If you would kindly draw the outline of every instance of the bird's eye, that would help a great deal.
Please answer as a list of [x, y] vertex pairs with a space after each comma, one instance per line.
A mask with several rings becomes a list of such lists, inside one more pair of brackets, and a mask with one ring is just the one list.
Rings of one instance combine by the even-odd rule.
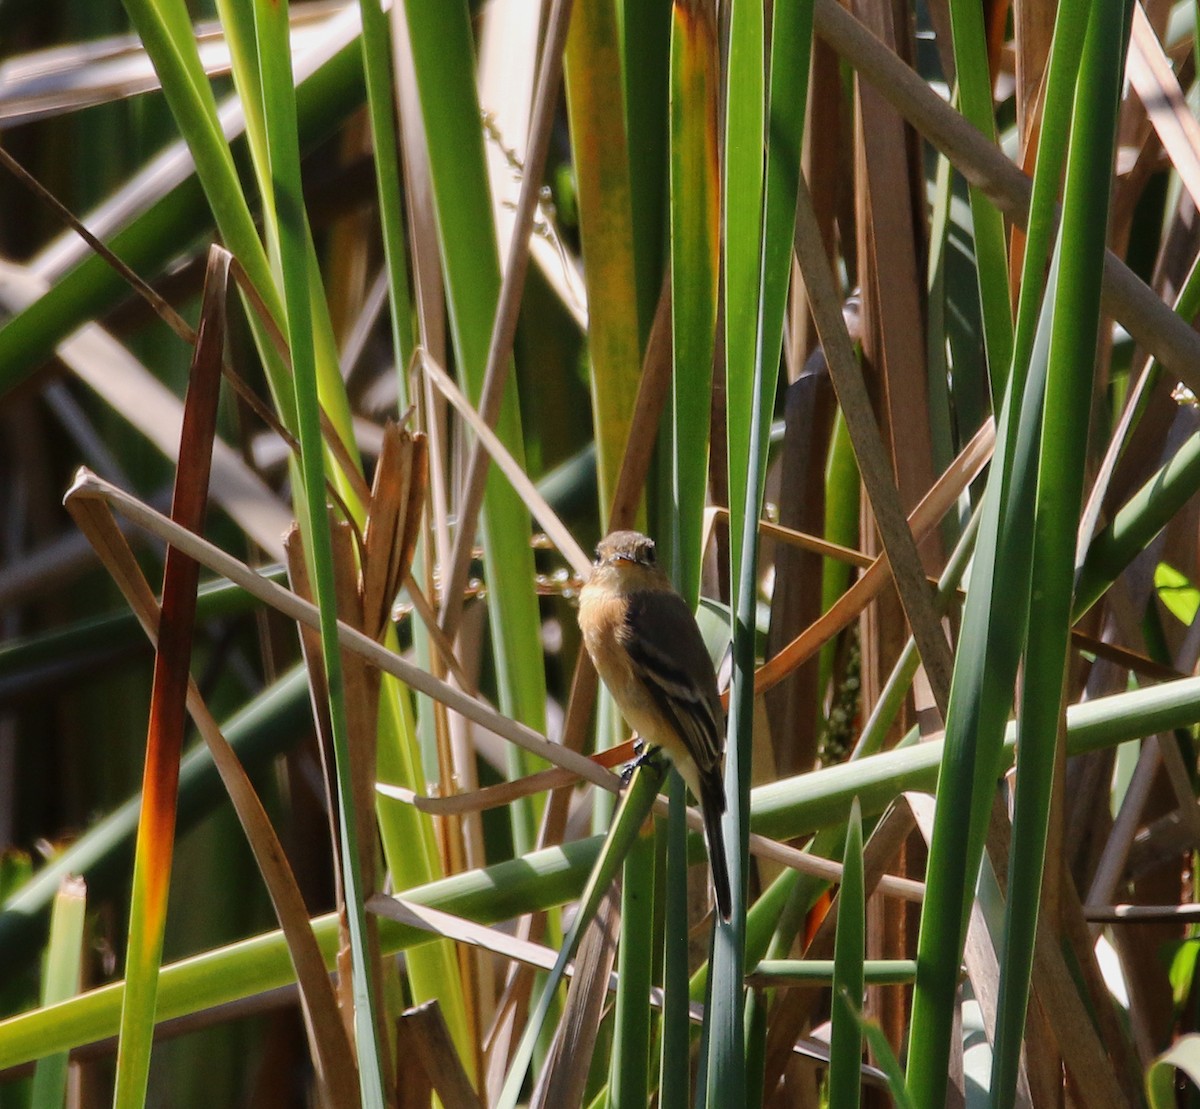
[[642, 551], [643, 560], [650, 565], [655, 565], [656, 561], [655, 547], [653, 543], [646, 543]]

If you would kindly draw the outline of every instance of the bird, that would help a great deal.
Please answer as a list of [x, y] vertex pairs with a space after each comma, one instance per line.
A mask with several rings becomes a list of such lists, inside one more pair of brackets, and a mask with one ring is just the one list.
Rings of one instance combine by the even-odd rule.
[[597, 561], [580, 594], [579, 622], [586, 650], [624, 717], [646, 747], [645, 756], [652, 756], [656, 748], [666, 752], [701, 806], [717, 908], [727, 923], [733, 909], [721, 821], [726, 806], [723, 779], [725, 717], [713, 664], [692, 611], [657, 564], [654, 540], [637, 531], [622, 530], [609, 533], [596, 547]]

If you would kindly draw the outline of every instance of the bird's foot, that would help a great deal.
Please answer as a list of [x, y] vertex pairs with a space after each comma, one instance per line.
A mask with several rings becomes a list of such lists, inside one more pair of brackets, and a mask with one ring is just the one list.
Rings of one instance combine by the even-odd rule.
[[661, 747], [647, 745], [645, 741], [639, 737], [635, 740], [634, 747], [637, 757], [624, 767], [621, 776], [623, 783], [627, 785], [638, 768], [646, 764], [656, 770], [665, 770], [664, 760], [665, 756]]

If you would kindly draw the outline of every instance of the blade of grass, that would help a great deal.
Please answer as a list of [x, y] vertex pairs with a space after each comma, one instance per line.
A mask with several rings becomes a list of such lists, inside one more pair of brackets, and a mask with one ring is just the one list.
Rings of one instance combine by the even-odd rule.
[[856, 798], [852, 803], [846, 836], [843, 877], [839, 893], [833, 980], [833, 1000], [828, 1097], [830, 1109], [857, 1109], [860, 1102], [860, 1073], [862, 1062], [862, 1033], [856, 1015], [861, 1009], [864, 988], [865, 910], [862, 827], [860, 807]]
[[650, 1015], [648, 1001], [652, 985], [653, 960], [647, 956], [645, 939], [654, 935], [656, 848], [654, 835], [641, 835], [631, 849], [624, 870], [621, 907], [622, 940], [617, 951], [619, 984], [614, 1016], [613, 1045], [609, 1070], [609, 1091], [614, 1104], [648, 1104], [652, 1093], [650, 1081]]
[[667, 766], [661, 759], [639, 763], [619, 805], [613, 825], [604, 841], [582, 897], [573, 923], [564, 941], [557, 960], [527, 1021], [498, 1100], [498, 1109], [515, 1109], [519, 1098], [542, 1026], [566, 969], [626, 856], [637, 838], [665, 776]]
[[717, 121], [717, 39], [711, 11], [701, 0], [679, 0], [674, 4], [671, 46], [671, 150], [670, 199], [673, 362], [672, 395], [674, 515], [678, 531], [669, 542], [671, 575], [689, 606], [698, 600], [703, 508], [707, 484], [710, 404], [717, 307], [720, 205]]
[[612, 0], [577, 0], [565, 55], [567, 104], [571, 127], [582, 247], [589, 306], [587, 339], [599, 481], [599, 499], [603, 531], [627, 445], [637, 395], [640, 347], [629, 157], [624, 114], [612, 109], [623, 99], [617, 13]]
[[1153, 1060], [1146, 1071], [1145, 1079], [1146, 1097], [1152, 1109], [1169, 1109], [1178, 1104], [1176, 1092], [1177, 1070], [1187, 1076], [1193, 1086], [1200, 1087], [1200, 1035], [1192, 1034], [1181, 1038], [1166, 1051]]
[[664, 1109], [683, 1109], [692, 1104], [690, 1094], [691, 1072], [690, 1064], [691, 1034], [688, 1018], [690, 1004], [687, 944], [683, 942], [667, 942], [667, 936], [686, 936], [688, 927], [687, 862], [687, 833], [685, 819], [686, 787], [678, 773], [668, 778], [668, 814], [663, 836], [666, 840], [664, 880], [659, 883], [662, 888], [664, 931], [663, 981], [664, 999], [658, 1070], [660, 1103]]
[[[1012, 354], [1012, 319], [1010, 310], [1006, 239], [1002, 215], [982, 189], [972, 182], [970, 193], [973, 234], [983, 320], [984, 344], [992, 381], [993, 411], [999, 409]], [[991, 71], [988, 59], [982, 9], [968, 0], [949, 0], [957, 84], [957, 97], [963, 116], [991, 143], [995, 143], [995, 120], [992, 104]]]
[[886, 1075], [888, 1088], [897, 1109], [916, 1109], [916, 1104], [909, 1095], [905, 1084], [903, 1071], [882, 1028], [859, 1012], [855, 1014], [862, 1030], [862, 1034], [869, 1044], [873, 1054], [879, 1065]]
[[306, 547], [319, 614], [323, 662], [329, 693], [329, 710], [334, 746], [343, 890], [350, 937], [353, 980], [355, 1050], [363, 1109], [381, 1109], [385, 1105], [383, 1052], [377, 1038], [379, 1005], [367, 934], [359, 847], [341, 655], [338, 645], [336, 590], [325, 490], [326, 472], [319, 414], [316, 347], [310, 305], [310, 288], [320, 278], [311, 270], [311, 239], [302, 193], [286, 5], [255, 4], [255, 16], [265, 124], [273, 189], [273, 208], [278, 217], [278, 263], [283, 292], [287, 336], [295, 382], [295, 418], [301, 450]]
[[[752, 748], [758, 503], [760, 496], [762, 424], [770, 419], [778, 361], [766, 366], [756, 356], [759, 331], [765, 129], [764, 16], [762, 5], [752, 0], [736, 0], [731, 6], [724, 77], [723, 212], [723, 353], [725, 364], [725, 449], [730, 507], [729, 580], [737, 595], [733, 618], [733, 670], [725, 767], [726, 811], [721, 822], [734, 911], [729, 925], [715, 923], [702, 1047], [705, 1067], [701, 1105], [726, 1105], [747, 1101], [747, 1079], [744, 1000], [746, 853], [744, 848]], [[676, 441], [676, 451], [692, 449], [691, 443], [684, 439]], [[763, 403], [767, 380], [771, 383], [764, 414]]]
[[[510, 249], [495, 298], [495, 318], [486, 325], [481, 318], [476, 325], [491, 327], [486, 349], [486, 361], [477, 380], [468, 373], [468, 387], [488, 425], [496, 429], [514, 451], [520, 438], [512, 436], [512, 416], [504, 417], [506, 388], [518, 320], [518, 310], [527, 274], [531, 238], [549, 146], [564, 59], [563, 54], [569, 38], [573, 0], [553, 0], [534, 97], [530, 135], [513, 224]], [[487, 460], [480, 447], [474, 446], [467, 464], [462, 503], [458, 509], [459, 524], [450, 561], [442, 626], [445, 633], [453, 638], [458, 626], [480, 510], [485, 500]], [[449, 213], [468, 201], [464, 195], [455, 195], [448, 180], [439, 192], [439, 205]], [[448, 107], [437, 110], [444, 128], [451, 126]], [[422, 74], [426, 86], [431, 86], [436, 77], [425, 69]], [[445, 149], [437, 161], [446, 160], [448, 173], [452, 152]], [[442, 227], [443, 253], [448, 255], [447, 230]], [[435, 143], [441, 140], [442, 128], [432, 131]], [[452, 124], [465, 126], [465, 119], [459, 118]], [[473, 70], [465, 80], [475, 83]], [[434, 168], [435, 188], [440, 171]], [[456, 50], [463, 49], [455, 38]]]
[[[734, 0], [729, 9], [729, 39], [724, 78], [724, 153], [722, 202], [724, 313], [723, 312], [730, 526], [731, 582], [738, 580], [747, 497], [752, 495], [747, 475], [753, 414], [762, 404], [755, 386], [760, 384], [756, 359], [759, 324], [763, 234], [765, 122], [764, 23], [763, 5], [752, 0]], [[775, 375], [767, 370], [767, 380], [773, 383]]]
[[1075, 613], [1077, 619], [1089, 610], [1134, 559], [1183, 507], [1200, 486], [1200, 439], [1191, 436], [1142, 486], [1114, 515], [1112, 521], [1097, 534], [1088, 547], [1081, 566], [1076, 590]]
[[[143, 782], [143, 800], [135, 851], [126, 970], [127, 987], [123, 1001], [114, 1104], [119, 1107], [140, 1106], [145, 1100], [174, 841], [178, 783], [199, 565], [176, 547], [168, 547], [163, 577], [162, 617], [155, 661]], [[186, 530], [200, 531], [204, 518], [219, 395], [224, 334], [224, 302], [230, 256], [223, 250], [211, 254], [182, 427], [172, 518]]]
[[662, 61], [669, 57], [672, 23], [671, 4], [663, 2], [646, 4], [641, 0], [620, 0], [619, 7], [626, 125], [640, 339], [646, 344], [666, 274], [668, 244], [669, 107], [670, 66]]
[[[70, 876], [64, 879], [55, 898], [51, 916], [50, 936], [46, 951], [44, 974], [40, 1002], [44, 1008], [73, 996], [79, 992], [85, 928], [86, 884], [81, 878]], [[39, 1059], [34, 1075], [31, 1102], [33, 1106], [57, 1106], [65, 1104], [67, 1089], [68, 1056], [65, 1051]]]
[[[409, 366], [414, 349], [413, 308], [407, 268], [402, 200], [401, 168], [397, 136], [397, 122], [391, 61], [389, 21], [382, 6], [375, 0], [359, 0], [363, 26], [361, 41], [370, 122], [375, 158], [376, 177], [391, 316], [392, 345], [397, 368]], [[403, 413], [409, 404], [405, 375], [397, 372], [399, 393], [398, 408]]]
[[1063, 773], [1062, 703], [1072, 612], [1076, 542], [1086, 464], [1088, 422], [1078, 415], [1090, 411], [1100, 319], [1100, 274], [1107, 229], [1110, 192], [1095, 184], [1112, 176], [1119, 99], [1123, 75], [1124, 4], [1116, 0], [1092, 6], [1078, 77], [1064, 193], [1056, 287], [1052, 298], [1053, 314], [1034, 528], [1034, 543], [1025, 676], [1019, 714], [1017, 783], [991, 1091], [997, 1105], [1007, 1105], [1015, 1096], [1032, 967], [1055, 776]]
[[[371, 88], [379, 99], [398, 97], [405, 120], [400, 124], [406, 191], [413, 217], [407, 247], [418, 292], [419, 320], [413, 320], [407, 292], [399, 296], [401, 274], [392, 271], [403, 268], [404, 245], [388, 242], [388, 286], [393, 305], [392, 328], [398, 374], [408, 367], [414, 331], [419, 329], [425, 341], [442, 346], [441, 318], [432, 305], [442, 308], [432, 211], [425, 202], [428, 184], [423, 128], [415, 116], [410, 57], [402, 19], [378, 26], [374, 11], [367, 20], [371, 34], [393, 35], [394, 58], [383, 41], [363, 42], [377, 71], [395, 68], [395, 88]], [[423, 767], [435, 765], [435, 758], [423, 759], [424, 738], [435, 747], [433, 714], [415, 718], [412, 694], [390, 677], [382, 682], [376, 773], [378, 780], [406, 788], [423, 786], [428, 779]], [[443, 873], [443, 861], [433, 823], [410, 809], [379, 796], [375, 805], [386, 866], [396, 888], [404, 889], [422, 885]], [[468, 1072], [475, 1074], [463, 970], [452, 946], [443, 942], [414, 955], [405, 966], [414, 1001], [436, 999]], [[417, 657], [426, 668], [437, 664], [435, 620], [424, 616], [412, 635]], [[395, 144], [381, 134], [376, 143], [379, 179], [379, 189], [393, 188], [386, 180], [399, 171], [386, 151]], [[420, 545], [410, 561], [420, 584], [414, 594], [426, 586], [426, 553]], [[384, 646], [397, 650], [396, 633], [387, 630]], [[435, 448], [430, 455], [437, 476], [443, 455]], [[399, 394], [405, 395], [408, 383], [401, 381]], [[444, 485], [435, 478], [433, 489], [440, 490]], [[379, 117], [392, 114], [377, 107]], [[388, 234], [402, 234], [404, 229], [393, 229]], [[391, 126], [381, 119], [377, 126]]]
[[[669, 175], [668, 206], [672, 355], [669, 483], [660, 479], [669, 506], [661, 514], [665, 529], [659, 534], [664, 566], [690, 608], [698, 601], [702, 544], [702, 520], [707, 487], [712, 375], [716, 336], [719, 252], [720, 194], [718, 139], [718, 44], [712, 9], [702, 0], [675, 0], [672, 6], [669, 71]], [[660, 1066], [662, 1104], [669, 1109], [689, 1104], [689, 1069], [681, 1065], [689, 1050], [686, 935], [687, 919], [681, 809], [686, 791], [675, 775], [670, 788], [674, 813], [669, 820], [666, 887], [665, 998]]]
[[[754, 996], [745, 1015], [742, 984], [746, 958], [745, 889], [754, 713], [759, 517], [761, 511], [770, 422], [776, 395], [786, 293], [790, 276], [811, 38], [811, 6], [804, 2], [781, 4], [772, 13], [768, 96], [764, 97], [764, 24], [761, 6], [743, 0], [732, 8], [727, 79], [725, 195], [725, 303], [726, 417], [730, 504], [730, 579], [737, 591], [733, 622], [734, 669], [730, 697], [730, 730], [726, 770], [726, 811], [722, 824], [734, 900], [732, 927], [717, 926], [713, 949], [706, 1046], [706, 1099], [712, 1105], [757, 1102], [762, 1081], [748, 1072], [745, 1033], [747, 1018], [761, 1047], [765, 1025]], [[761, 1050], [753, 1053], [754, 1067], [761, 1067]]]
[[996, 759], [1009, 710], [1022, 640], [1029, 587], [1030, 537], [1028, 523], [1032, 508], [1049, 333], [1045, 316], [1039, 313], [1043, 272], [1049, 251], [1061, 161], [1065, 150], [1071, 85], [1082, 38], [1078, 9], [1063, 4], [1048, 78], [1049, 90], [1039, 143], [1038, 166], [1030, 211], [1012, 363], [997, 424], [997, 441], [980, 527], [956, 661], [946, 745], [931, 852], [930, 881], [918, 944], [924, 960], [914, 995], [908, 1067], [910, 1088], [917, 1102], [943, 1097], [960, 954], [965, 938], [967, 896], [979, 867], [996, 780]]
[[[502, 286], [487, 185], [469, 13], [462, 0], [410, 0], [405, 8], [427, 141], [455, 356], [467, 397], [478, 405], [491, 358], [507, 361], [510, 352], [498, 342], [495, 355], [489, 356]], [[537, 730], [543, 727], [546, 697], [537, 600], [530, 586], [535, 577], [528, 513], [518, 496], [494, 470], [487, 477], [483, 514], [484, 562], [488, 588], [489, 628], [497, 673], [501, 711]], [[498, 437], [518, 461], [523, 462], [523, 433], [515, 381], [508, 380], [502, 392], [495, 427]], [[514, 838], [519, 850], [536, 841], [536, 815], [534, 806], [522, 803], [512, 808]], [[475, 542], [474, 521], [463, 519], [455, 542], [467, 552]], [[526, 759], [513, 755], [512, 773], [515, 777], [532, 769]], [[527, 240], [514, 239], [514, 246], [523, 251]], [[511, 293], [515, 299], [522, 286], [517, 283]]]

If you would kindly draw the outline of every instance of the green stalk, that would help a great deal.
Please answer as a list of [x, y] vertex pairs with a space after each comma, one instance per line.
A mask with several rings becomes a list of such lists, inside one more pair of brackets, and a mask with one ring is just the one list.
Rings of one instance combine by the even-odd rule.
[[255, 5], [265, 125], [274, 195], [273, 209], [278, 217], [278, 263], [284, 293], [286, 329], [295, 383], [296, 419], [304, 487], [305, 539], [315, 601], [320, 611], [322, 658], [328, 689], [328, 705], [335, 760], [342, 882], [351, 951], [355, 1042], [362, 1102], [366, 1109], [381, 1109], [386, 1103], [380, 1045], [377, 1039], [377, 999], [366, 926], [363, 877], [355, 811], [342, 664], [337, 631], [338, 618], [332, 544], [325, 494], [326, 474], [318, 395], [317, 356], [311, 313], [311, 236], [303, 200], [286, 5], [260, 2]]
[[[408, 0], [405, 9], [426, 136], [455, 360], [471, 403], [479, 401], [500, 288], [500, 272], [484, 157], [481, 112], [475, 85], [475, 62], [468, 6], [463, 0]], [[506, 480], [493, 467], [488, 476], [481, 522], [488, 596], [489, 624], [502, 712], [540, 731], [544, 729], [546, 694], [537, 599], [531, 586], [536, 574], [529, 538], [532, 527], [527, 508]], [[495, 431], [512, 455], [524, 465], [523, 433], [516, 383], [510, 373]], [[527, 800], [512, 805], [514, 842], [521, 852], [537, 841], [537, 808]], [[514, 749], [509, 770], [514, 779], [534, 769], [528, 758]]]
[[719, 195], [717, 136], [717, 37], [708, 6], [696, 0], [681, 0], [674, 5], [671, 47], [671, 150], [670, 205], [673, 359], [672, 396], [673, 446], [673, 508], [678, 531], [671, 546], [673, 579], [689, 606], [698, 602], [702, 515], [707, 490], [712, 369], [717, 311]]
[[1092, 540], [1081, 568], [1075, 596], [1075, 619], [1087, 612], [1125, 569], [1200, 488], [1200, 436], [1191, 436], [1145, 483], [1117, 512], [1110, 523]]
[[828, 1109], [859, 1109], [861, 1088], [862, 1034], [857, 1018], [863, 1002], [865, 941], [865, 900], [863, 862], [863, 835], [860, 808], [857, 799], [852, 803], [846, 838], [843, 875], [839, 893], [832, 989], [833, 993], [831, 1028]]
[[629, 156], [624, 113], [613, 108], [622, 102], [622, 77], [616, 9], [612, 0], [575, 0], [563, 63], [577, 184], [581, 241], [588, 298], [587, 342], [602, 524], [605, 528], [637, 400], [641, 351]]
[[601, 902], [640, 834], [668, 768], [664, 760], [639, 762], [628, 786], [623, 793], [613, 824], [603, 843], [580, 901], [575, 918], [527, 1021], [497, 1102], [498, 1109], [515, 1109], [544, 1023], [569, 962], [573, 959], [585, 932], [594, 919]]
[[1015, 1101], [1034, 950], [1062, 718], [1062, 698], [1071, 627], [1076, 543], [1086, 464], [1088, 420], [1079, 417], [1090, 410], [1100, 316], [1100, 277], [1106, 242], [1110, 192], [1096, 183], [1112, 179], [1118, 105], [1124, 69], [1123, 36], [1115, 32], [1126, 24], [1124, 0], [1098, 0], [1092, 6], [1075, 95], [1074, 123], [1067, 165], [1056, 287], [1047, 304], [1053, 311], [1038, 487], [1026, 662], [1019, 717], [1017, 782], [991, 1089], [992, 1105], [1007, 1107]]
[[726, 447], [730, 509], [730, 582], [736, 596], [733, 625], [733, 665], [725, 770], [726, 812], [722, 824], [733, 903], [733, 919], [726, 925], [715, 923], [702, 1052], [704, 1063], [704, 1105], [719, 1106], [747, 1102], [744, 995], [746, 855], [744, 829], [748, 829], [748, 800], [752, 744], [757, 544], [757, 522], [760, 482], [756, 463], [762, 445], [760, 391], [764, 384], [764, 367], [755, 357], [759, 325], [765, 129], [764, 20], [762, 5], [752, 0], [734, 0], [729, 12], [729, 40], [725, 79], [725, 119], [723, 211], [724, 356], [726, 369]]
[[609, 1073], [609, 1089], [613, 1105], [638, 1105], [651, 1103], [651, 1090], [649, 1077], [650, 1019], [649, 991], [652, 985], [653, 959], [646, 939], [654, 935], [655, 839], [654, 834], [641, 834], [634, 842], [625, 861], [621, 894], [621, 938], [618, 949], [618, 986]]
[[[812, 6], [806, 2], [780, 3], [773, 9], [768, 90], [763, 81], [764, 31], [762, 7], [750, 0], [739, 0], [732, 7], [727, 83], [725, 233], [726, 410], [730, 508], [730, 579], [736, 591], [733, 627], [733, 662], [726, 769], [726, 810], [723, 826], [734, 904], [730, 927], [718, 926], [714, 939], [706, 1048], [708, 1105], [749, 1104], [760, 1097], [761, 1084], [747, 1072], [743, 988], [746, 954], [745, 864], [748, 848], [757, 596], [758, 527], [791, 264], [812, 28]], [[765, 1022], [753, 1019], [751, 1026], [761, 1035]]]
[[[65, 877], [54, 902], [49, 941], [47, 945], [41, 1004], [44, 1008], [73, 996], [79, 991], [85, 929], [86, 886], [81, 878]], [[34, 1107], [63, 1105], [67, 1090], [68, 1053], [61, 1052], [41, 1058], [35, 1069], [31, 1103]]]
[[665, 831], [667, 841], [664, 892], [664, 966], [663, 977], [664, 999], [659, 1067], [659, 1098], [662, 1109], [686, 1109], [690, 1104], [691, 1053], [690, 1000], [688, 969], [688, 925], [687, 867], [689, 862], [688, 839], [685, 816], [686, 788], [681, 777], [676, 773], [668, 777], [669, 813]]
[[[409, 405], [408, 372], [416, 342], [406, 246], [389, 18], [377, 0], [360, 0], [363, 25], [361, 48], [375, 161], [376, 183], [389, 297], [392, 346], [397, 372], [398, 408], [402, 414]], [[430, 819], [411, 808], [381, 797], [376, 808], [385, 861], [394, 884], [403, 889], [429, 882], [442, 874], [441, 862]], [[380, 781], [421, 789], [427, 779], [421, 761], [410, 692], [393, 678], [385, 677], [380, 686], [380, 706], [376, 772]], [[441, 943], [415, 954], [406, 964], [413, 1000], [438, 999], [454, 1044], [469, 1073], [475, 1072], [457, 956], [450, 943]], [[412, 629], [420, 657], [428, 658], [423, 625], [417, 622]], [[393, 650], [398, 646], [394, 630], [389, 627], [384, 643]]]
[[412, 299], [408, 276], [397, 129], [389, 20], [378, 0], [359, 0], [363, 26], [361, 40], [370, 124], [375, 157], [376, 180], [385, 262], [387, 270], [393, 349], [397, 367], [398, 409], [402, 413], [409, 407], [407, 371], [415, 348]]
[[[716, 335], [720, 211], [717, 121], [718, 67], [717, 32], [709, 6], [696, 0], [678, 0], [673, 4], [670, 47], [670, 122], [669, 241], [673, 351], [669, 454], [671, 479], [666, 514], [672, 526], [665, 545], [670, 576], [690, 607], [698, 603], [703, 511], [707, 492], [712, 375]], [[668, 827], [664, 1029], [660, 1067], [664, 1106], [677, 1107], [688, 1103], [688, 1056], [691, 1032], [686, 1009], [687, 941], [686, 876], [681, 857], [682, 811], [686, 792], [675, 774], [670, 788], [672, 813]]]
[[[986, 353], [992, 381], [993, 410], [999, 409], [1006, 385], [1006, 377], [1013, 351], [1013, 331], [1010, 313], [1006, 238], [1003, 217], [981, 188], [971, 185], [970, 200]], [[995, 120], [993, 115], [991, 82], [982, 8], [969, 0], [953, 0], [949, 5], [957, 82], [957, 100], [964, 117], [991, 141], [995, 141]]]
[[980, 528], [956, 657], [946, 728], [945, 756], [938, 781], [939, 798], [930, 852], [929, 879], [918, 944], [919, 966], [909, 1033], [908, 1083], [918, 1105], [944, 1098], [950, 1039], [967, 910], [980, 864], [996, 778], [1000, 745], [1011, 704], [1025, 626], [1031, 552], [1028, 522], [1033, 510], [1045, 362], [1033, 349], [1049, 342], [1048, 330], [1038, 326], [1043, 274], [1055, 217], [1055, 200], [1070, 114], [1069, 106], [1082, 34], [1072, 21], [1075, 0], [1060, 9], [1058, 31], [1047, 79], [1046, 111], [1039, 146], [1012, 363], [997, 424], [997, 440], [980, 519]]

